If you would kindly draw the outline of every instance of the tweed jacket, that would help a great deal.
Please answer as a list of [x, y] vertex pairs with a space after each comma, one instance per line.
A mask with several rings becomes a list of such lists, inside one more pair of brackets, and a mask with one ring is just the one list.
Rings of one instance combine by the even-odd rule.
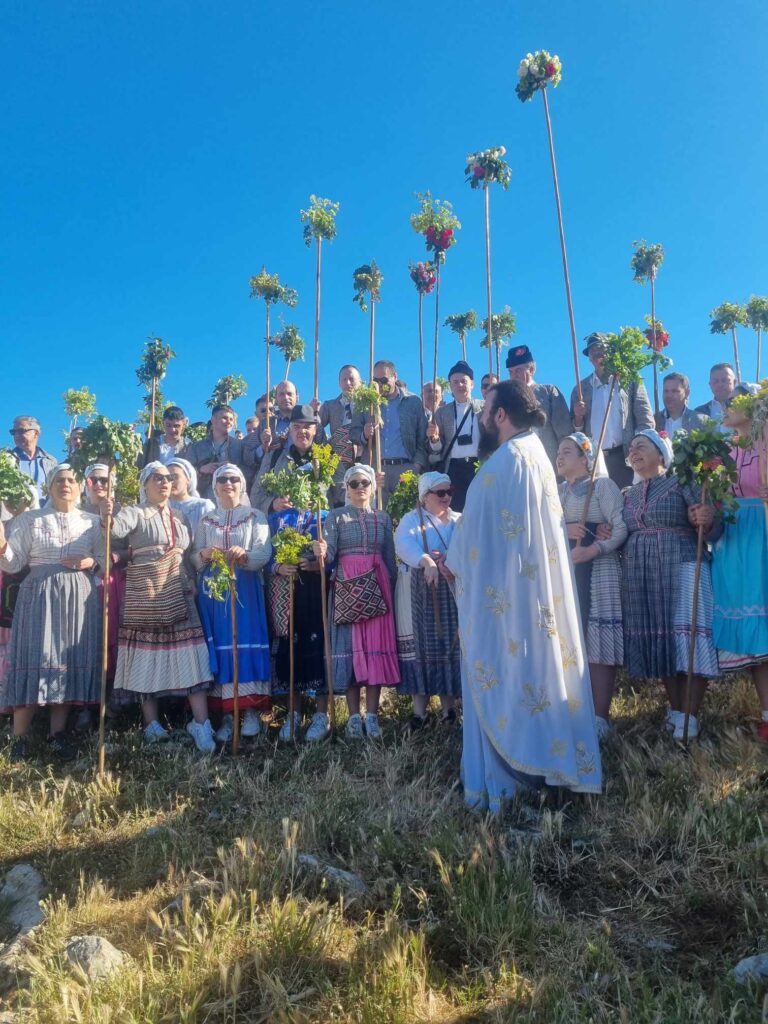
[[[212, 498], [212, 474], [202, 473], [199, 467], [208, 463], [219, 461], [214, 448], [212, 439], [208, 437], [193, 443], [185, 449], [183, 457], [193, 465], [198, 474], [198, 492], [202, 498]], [[238, 466], [243, 472], [248, 483], [253, 474], [252, 468], [247, 466], [244, 457], [244, 441], [231, 436], [228, 440], [228, 452], [225, 460]]]
[[[687, 404], [683, 412], [681, 429], [688, 431], [699, 428], [704, 425], [708, 417], [697, 410], [691, 409]], [[655, 417], [655, 424], [658, 431], [666, 430], [667, 411], [663, 408]]]
[[563, 395], [555, 385], [533, 383], [531, 386], [540, 409], [546, 414], [547, 422], [543, 427], [534, 429], [542, 443], [550, 460], [554, 465], [559, 444], [562, 439], [570, 434], [573, 430], [569, 408]]
[[[640, 381], [639, 385], [631, 384], [628, 389], [619, 388], [619, 397], [621, 413], [624, 452], [628, 453], [630, 443], [635, 434], [640, 430], [654, 427], [654, 419], [652, 410], [644, 384]], [[585, 421], [583, 427], [579, 428], [590, 438], [597, 438], [601, 424], [591, 424], [591, 411], [594, 373], [581, 380], [583, 399], [586, 406]], [[578, 400], [577, 390], [574, 386], [571, 396], [570, 412], [572, 419], [575, 404]]]
[[[418, 396], [402, 391], [399, 406], [399, 416], [402, 441], [411, 461], [425, 470], [428, 465], [426, 431], [427, 423], [422, 402]], [[353, 413], [350, 439], [367, 452], [367, 444], [363, 438], [363, 429], [370, 419], [369, 413]]]
[[[440, 447], [439, 451], [429, 450], [429, 460], [431, 467], [442, 466], [447, 458], [460, 458], [463, 450], [454, 445], [448, 450], [453, 440], [456, 429], [460, 422], [460, 416], [457, 422], [454, 412], [455, 402], [449, 402], [438, 407], [435, 414], [435, 422], [440, 432]], [[471, 399], [471, 404], [475, 417], [480, 417], [484, 402], [480, 399]], [[464, 426], [464, 434], [467, 430], [468, 422]]]

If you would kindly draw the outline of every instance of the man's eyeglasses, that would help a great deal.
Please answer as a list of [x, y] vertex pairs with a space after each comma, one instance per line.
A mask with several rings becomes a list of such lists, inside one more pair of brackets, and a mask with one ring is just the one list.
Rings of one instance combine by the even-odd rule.
[[30, 432], [34, 432], [36, 428], [11, 428], [8, 433], [12, 435], [20, 434], [24, 434]]
[[428, 493], [432, 494], [440, 498], [444, 498], [448, 496], [452, 496], [455, 490], [451, 487], [438, 490], [432, 490]]
[[361, 488], [365, 489], [371, 486], [371, 481], [363, 479], [357, 480], [350, 480], [347, 486], [354, 490]]
[[241, 483], [239, 476], [221, 476], [217, 478], [217, 484], [232, 484], [232, 485]]

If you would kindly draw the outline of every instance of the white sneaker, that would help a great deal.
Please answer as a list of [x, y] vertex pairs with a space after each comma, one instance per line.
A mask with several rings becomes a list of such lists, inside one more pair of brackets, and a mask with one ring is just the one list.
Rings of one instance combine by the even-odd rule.
[[150, 744], [168, 740], [169, 734], [156, 719], [151, 722], [144, 729], [144, 733], [145, 741]]
[[[678, 719], [675, 725], [673, 739], [682, 741], [684, 737], [684, 732], [685, 716], [684, 712], [678, 712]], [[688, 721], [688, 740], [698, 739], [699, 729], [697, 717], [691, 714]]]
[[378, 715], [371, 713], [367, 713], [365, 717], [365, 731], [368, 738], [373, 739], [380, 739], [382, 736], [382, 732], [379, 724]]
[[348, 739], [362, 739], [364, 735], [362, 719], [359, 713], [350, 716], [347, 723], [345, 732]]
[[313, 716], [305, 735], [305, 741], [312, 743], [317, 743], [327, 738], [330, 733], [330, 722], [327, 714], [322, 712], [316, 712]]
[[215, 733], [215, 739], [221, 743], [227, 743], [232, 739], [234, 726], [233, 725], [233, 717], [231, 714], [227, 714], [222, 717], [222, 721], [220, 726]]
[[610, 723], [607, 719], [600, 716], [596, 716], [596, 730], [598, 739], [602, 739], [611, 734], [611, 727]]
[[198, 723], [193, 720], [188, 723], [186, 728], [188, 732], [192, 737], [198, 750], [202, 753], [211, 753], [215, 751], [216, 745], [212, 727], [209, 718], [202, 723]]
[[247, 709], [244, 714], [240, 730], [241, 736], [250, 738], [259, 735], [261, 728], [261, 718], [258, 712], [253, 709]]
[[[282, 725], [279, 734], [279, 740], [282, 742], [290, 742], [291, 737], [290, 720], [290, 716], [288, 715]], [[300, 726], [300, 716], [298, 712], [294, 712], [293, 716], [294, 720], [294, 739], [299, 738]]]

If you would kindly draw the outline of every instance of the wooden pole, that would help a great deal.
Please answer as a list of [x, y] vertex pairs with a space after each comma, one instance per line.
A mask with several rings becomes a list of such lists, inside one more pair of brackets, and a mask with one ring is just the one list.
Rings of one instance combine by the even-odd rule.
[[154, 432], [156, 409], [157, 383], [157, 378], [153, 376], [152, 381], [151, 394], [150, 417], [147, 435], [148, 440], [152, 439]]
[[[379, 413], [376, 407], [372, 405], [370, 413], [372, 428], [368, 449], [369, 459], [369, 464], [373, 465], [377, 473], [381, 473], [381, 453]], [[370, 383], [374, 385], [375, 347], [375, 302], [371, 294], [370, 308], [369, 352], [370, 372]], [[383, 509], [381, 488], [377, 486], [377, 506], [379, 510]]]
[[[335, 729], [335, 697], [333, 685], [333, 666], [328, 617], [327, 594], [327, 583], [325, 571], [325, 558], [319, 558], [322, 621], [324, 645], [324, 656], [327, 685], [329, 722], [332, 735]], [[318, 500], [317, 511], [317, 533], [318, 541], [323, 542], [323, 533], [321, 513], [321, 504]], [[319, 467], [316, 461], [313, 461], [313, 467], [317, 476]]]
[[567, 304], [569, 317], [577, 395], [579, 403], [583, 401], [583, 397], [579, 372], [578, 348], [568, 266], [560, 196], [551, 122], [548, 103], [546, 86], [540, 90], [543, 100], [548, 137], [559, 230]]
[[467, 358], [465, 332], [461, 331], [459, 336], [462, 350], [462, 359], [466, 362]]
[[[440, 270], [440, 260], [436, 259], [436, 266], [435, 305], [435, 322], [434, 345], [433, 374], [433, 387], [432, 396], [433, 406], [435, 405], [436, 397], [436, 389], [438, 370], [439, 321]], [[436, 407], [433, 412], [433, 418], [436, 411]]]
[[612, 375], [610, 389], [597, 444], [595, 451], [595, 455], [586, 494], [585, 505], [582, 513], [581, 522], [583, 526], [586, 522], [589, 508], [594, 490], [598, 463], [598, 459], [601, 453], [606, 431], [616, 384], [616, 377]]
[[317, 400], [319, 396], [319, 340], [320, 318], [321, 278], [321, 249], [322, 237], [316, 236], [316, 281], [315, 314], [314, 353], [314, 370], [313, 393], [315, 399]]
[[[237, 593], [235, 580], [230, 586], [230, 601], [233, 659], [233, 722], [232, 755], [237, 756], [239, 752], [240, 734], [239, 677], [238, 629], [237, 614]], [[236, 574], [236, 566], [231, 567]]]
[[270, 418], [269, 412], [271, 400], [270, 393], [270, 304], [268, 300], [265, 300], [266, 316], [266, 364], [265, 368], [266, 390], [266, 404], [267, 414], [266, 419], [267, 427], [269, 430]]
[[[687, 674], [685, 692], [685, 710], [683, 734], [683, 744], [687, 747], [689, 726], [692, 680], [694, 672], [694, 660], [698, 614], [699, 591], [704, 544], [704, 526], [699, 524], [698, 531], [691, 618], [691, 628], [689, 644]], [[707, 486], [706, 482], [702, 486], [700, 503], [705, 505], [707, 496]]]
[[419, 349], [420, 397], [423, 401], [424, 377], [424, 350], [423, 327], [423, 293], [419, 290], [419, 302], [418, 315], [419, 321], [418, 325], [419, 341]]
[[757, 358], [756, 377], [756, 381], [760, 382], [761, 366], [761, 342], [762, 330], [759, 326], [756, 330], [757, 336]]
[[[443, 636], [437, 592], [437, 586], [429, 588], [432, 593], [433, 614], [435, 619], [437, 637], [442, 640]], [[426, 532], [422, 503], [420, 499], [417, 502], [417, 508], [419, 516], [422, 539], [425, 554], [431, 555], [427, 541]]]
[[651, 300], [651, 318], [652, 344], [654, 353], [653, 362], [654, 411], [655, 418], [660, 412], [658, 381], [658, 373], [657, 360], [658, 356], [657, 347], [657, 334], [655, 310], [655, 268], [652, 268], [650, 275]]
[[295, 622], [294, 591], [295, 575], [288, 575], [289, 584], [289, 624], [288, 628], [289, 634], [288, 638], [289, 644], [289, 715], [290, 741], [295, 743], [295, 721], [294, 717], [295, 709], [295, 651], [294, 638]]
[[[111, 572], [111, 544], [112, 512], [108, 511], [105, 521], [105, 562], [103, 580], [101, 671], [99, 713], [98, 746], [98, 776], [103, 777], [105, 770], [105, 737], [109, 648], [108, 628], [109, 624], [109, 596]], [[112, 498], [112, 473], [114, 462], [110, 458], [108, 472], [107, 495], [108, 500]]]
[[734, 360], [737, 380], [738, 384], [742, 381], [740, 365], [736, 326], [734, 324], [731, 328], [733, 342], [734, 356]]
[[489, 194], [488, 181], [484, 185], [485, 233], [486, 267], [486, 286], [488, 327], [487, 331], [489, 358], [489, 373], [493, 375], [492, 336], [492, 307], [491, 274], [490, 229]]

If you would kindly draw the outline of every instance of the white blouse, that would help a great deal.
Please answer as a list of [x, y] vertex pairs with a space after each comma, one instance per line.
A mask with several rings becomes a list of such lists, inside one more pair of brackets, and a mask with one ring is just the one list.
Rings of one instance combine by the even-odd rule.
[[54, 564], [70, 558], [93, 558], [99, 566], [104, 564], [104, 534], [99, 517], [79, 509], [68, 512], [60, 512], [49, 506], [43, 509], [26, 511], [16, 517], [13, 528], [8, 537], [5, 554], [0, 559], [0, 569], [10, 573], [18, 572], [27, 565], [31, 567]]
[[247, 552], [247, 562], [244, 568], [250, 571], [258, 571], [271, 559], [272, 549], [269, 527], [265, 516], [260, 510], [248, 507], [239, 506], [233, 509], [216, 508], [202, 516], [196, 530], [191, 557], [193, 565], [199, 569], [204, 565], [200, 552], [205, 548], [212, 547], [226, 551], [232, 547], [241, 547]]
[[438, 551], [445, 556], [456, 524], [461, 518], [461, 513], [449, 509], [448, 522], [444, 523], [423, 509], [424, 532], [422, 531], [420, 518], [418, 509], [414, 509], [402, 518], [395, 532], [395, 549], [403, 571], [408, 571], [402, 567], [417, 568], [425, 553], [423, 536], [425, 536], [428, 552]]

